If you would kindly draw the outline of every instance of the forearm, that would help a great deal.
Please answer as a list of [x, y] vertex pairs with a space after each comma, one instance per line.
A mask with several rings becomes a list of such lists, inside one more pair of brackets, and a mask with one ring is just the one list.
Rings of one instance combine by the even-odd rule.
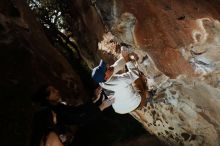
[[130, 61], [126, 63], [127, 69], [128, 67], [128, 72], [121, 74], [120, 78], [122, 78], [120, 79], [128, 84], [131, 84], [133, 82], [138, 78], [139, 78], [139, 73], [137, 69], [131, 61]]
[[126, 63], [125, 59], [122, 57], [121, 57], [111, 66], [114, 67], [114, 71], [113, 74], [117, 73], [118, 72], [124, 68]]

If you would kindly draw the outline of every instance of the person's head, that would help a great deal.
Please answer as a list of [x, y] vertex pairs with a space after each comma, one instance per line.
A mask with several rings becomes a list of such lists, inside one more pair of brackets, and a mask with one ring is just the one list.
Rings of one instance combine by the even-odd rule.
[[114, 70], [114, 68], [109, 66], [110, 65], [106, 65], [106, 63], [102, 60], [101, 59], [99, 65], [94, 68], [93, 68], [92, 72], [92, 76], [93, 80], [97, 83], [104, 82], [109, 79], [112, 75]]
[[35, 95], [33, 100], [36, 102], [37, 102], [43, 105], [54, 104], [58, 103], [59, 102], [61, 98], [59, 90], [57, 90], [54, 86], [50, 85], [44, 85], [42, 86], [41, 86]]

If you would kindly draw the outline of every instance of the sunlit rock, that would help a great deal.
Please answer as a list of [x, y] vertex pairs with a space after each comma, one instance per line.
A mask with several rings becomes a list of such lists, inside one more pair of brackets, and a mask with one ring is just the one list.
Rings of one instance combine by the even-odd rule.
[[[99, 43], [99, 49], [113, 55], [116, 59], [120, 55], [115, 48], [114, 44], [109, 40], [113, 39], [120, 42], [124, 42], [131, 45], [133, 51], [137, 53], [140, 59], [135, 64], [145, 75], [148, 82], [148, 88], [156, 90], [156, 94], [152, 103], [148, 103], [140, 110], [136, 110], [130, 114], [141, 123], [142, 123], [146, 130], [155, 135], [160, 139], [170, 145], [200, 146], [201, 145], [219, 146], [220, 144], [220, 90], [219, 84], [220, 80], [219, 68], [220, 54], [220, 24], [218, 19], [215, 19], [216, 13], [205, 10], [200, 14], [191, 8], [187, 8], [187, 16], [173, 17], [175, 14], [170, 12], [174, 9], [179, 11], [181, 4], [185, 6], [190, 5], [190, 2], [183, 3], [179, 2], [174, 2], [173, 4], [165, 6], [163, 11], [157, 7], [163, 7], [162, 3], [142, 1], [141, 6], [139, 1], [133, 3], [120, 1], [113, 6], [118, 8], [117, 13], [118, 18], [114, 22], [112, 33], [105, 34], [104, 40]], [[197, 7], [205, 7], [205, 3], [201, 3]], [[152, 8], [158, 9], [157, 14]], [[146, 10], [142, 9], [142, 6], [146, 6]], [[127, 19], [122, 19], [125, 14]], [[205, 15], [205, 11], [209, 16]], [[165, 30], [164, 24], [167, 26]], [[192, 2], [193, 6], [196, 3]], [[191, 18], [189, 16], [198, 18]], [[130, 7], [124, 7], [129, 5]]]

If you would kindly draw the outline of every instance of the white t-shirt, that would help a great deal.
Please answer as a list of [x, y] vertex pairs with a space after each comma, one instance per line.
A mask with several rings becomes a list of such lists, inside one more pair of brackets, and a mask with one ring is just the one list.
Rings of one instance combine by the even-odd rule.
[[[127, 62], [127, 64], [122, 56], [121, 58], [116, 61], [112, 66], [113, 68], [114, 66], [114, 70], [113, 74], [106, 82], [100, 83], [100, 86], [105, 89], [110, 90], [114, 92], [113, 96], [115, 99], [115, 101], [112, 106], [115, 111], [116, 112], [122, 114], [128, 113], [136, 109], [139, 105], [141, 101], [141, 97], [138, 92], [135, 91], [132, 85], [133, 82], [138, 78], [139, 78], [137, 69], [132, 62]], [[119, 71], [125, 66], [125, 63], [128, 69], [128, 72], [120, 74], [115, 74]]]

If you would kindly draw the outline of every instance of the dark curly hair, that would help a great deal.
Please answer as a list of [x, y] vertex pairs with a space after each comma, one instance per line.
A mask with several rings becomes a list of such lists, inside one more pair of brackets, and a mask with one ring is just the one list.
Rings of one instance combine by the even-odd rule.
[[50, 85], [49, 84], [45, 84], [41, 86], [40, 87], [36, 92], [32, 98], [32, 100], [33, 102], [38, 103], [42, 105], [48, 105], [48, 102], [47, 98], [50, 94], [50, 90], [49, 92], [48, 88]]

